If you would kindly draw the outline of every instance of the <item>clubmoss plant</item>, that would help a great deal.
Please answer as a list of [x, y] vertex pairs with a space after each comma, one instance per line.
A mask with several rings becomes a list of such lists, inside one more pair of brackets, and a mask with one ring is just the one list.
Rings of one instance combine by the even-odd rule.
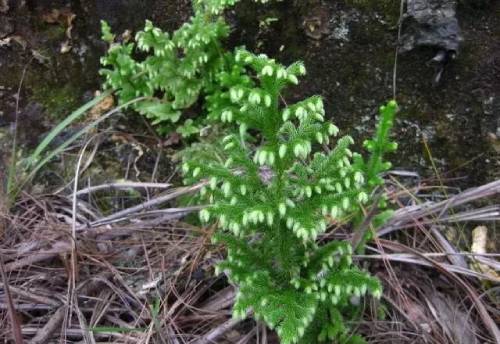
[[[202, 12], [196, 12], [189, 23], [185, 24], [171, 35], [153, 26], [151, 22], [147, 21], [144, 29], [136, 34], [135, 43], [113, 44], [113, 37], [106, 22], [102, 22], [103, 39], [107, 40], [111, 45], [106, 56], [100, 60], [105, 67], [101, 72], [105, 77], [104, 87], [114, 89], [121, 104], [137, 97], [146, 96], [150, 99], [135, 104], [133, 109], [151, 119], [161, 132], [166, 133], [176, 129], [172, 125], [181, 119], [182, 111], [192, 106], [198, 99], [201, 93], [212, 84], [216, 74], [223, 68], [224, 53], [222, 53], [221, 40], [227, 36], [229, 31], [228, 26], [219, 18], [214, 18]], [[146, 58], [139, 60], [134, 57], [137, 52], [148, 54]], [[193, 122], [188, 122], [187, 126], [193, 126]], [[186, 134], [191, 134], [194, 130], [190, 129]]]
[[[212, 116], [216, 116], [236, 129], [224, 138], [226, 160], [222, 162], [212, 159], [195, 159], [185, 162], [183, 168], [187, 184], [202, 179], [209, 181], [209, 185], [201, 190], [200, 196], [211, 205], [200, 212], [201, 221], [217, 221], [220, 229], [213, 239], [227, 245], [227, 258], [217, 266], [217, 270], [225, 273], [238, 290], [233, 312], [235, 317], [244, 318], [251, 309], [256, 318], [262, 320], [277, 332], [283, 344], [298, 343], [308, 344], [331, 340], [343, 343], [358, 343], [361, 339], [357, 336], [351, 336], [343, 316], [351, 306], [351, 301], [368, 293], [379, 299], [382, 291], [379, 281], [353, 264], [351, 244], [345, 241], [318, 241], [332, 220], [345, 222], [361, 216], [363, 208], [370, 205], [373, 190], [382, 182], [378, 174], [391, 166], [382, 160], [384, 153], [395, 150], [396, 145], [389, 140], [389, 132], [397, 106], [393, 100], [381, 109], [381, 117], [375, 137], [364, 144], [370, 153], [368, 160], [350, 150], [353, 140], [350, 136], [336, 138], [340, 130], [331, 123], [326, 122], [322, 98], [314, 96], [293, 104], [285, 104], [280, 95], [287, 86], [298, 84], [300, 76], [305, 74], [305, 67], [299, 62], [286, 67], [263, 55], [255, 55], [243, 49], [236, 52], [234, 68], [219, 77], [220, 89], [208, 101]], [[333, 147], [323, 153], [321, 146]]]
[[[148, 97], [148, 99], [134, 104], [133, 109], [151, 119], [161, 133], [169, 133], [175, 130], [183, 136], [189, 136], [198, 132], [206, 117], [202, 115], [195, 119], [182, 118], [183, 112], [194, 105], [200, 98], [218, 90], [217, 78], [219, 73], [232, 69], [233, 53], [224, 49], [223, 43], [230, 30], [222, 16], [222, 12], [240, 0], [193, 0], [194, 15], [176, 31], [170, 34], [154, 26], [152, 22], [146, 21], [144, 29], [135, 35], [135, 42], [115, 43], [115, 37], [106, 21], [101, 23], [102, 39], [110, 44], [107, 54], [101, 58], [102, 69], [101, 74], [105, 76], [104, 88], [115, 90], [121, 105], [137, 97]], [[263, 3], [267, 0], [254, 0]]]

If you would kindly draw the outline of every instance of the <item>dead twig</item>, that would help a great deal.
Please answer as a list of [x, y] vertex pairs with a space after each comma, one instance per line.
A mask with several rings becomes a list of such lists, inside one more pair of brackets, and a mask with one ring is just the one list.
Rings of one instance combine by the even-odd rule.
[[424, 218], [431, 216], [436, 219], [432, 223], [444, 218], [446, 220], [444, 215], [447, 210], [476, 200], [485, 198], [500, 194], [500, 180], [498, 180], [479, 187], [472, 188], [449, 198], [449, 199], [435, 203], [429, 202], [414, 206], [410, 206], [402, 208], [396, 211], [393, 217], [382, 227], [377, 231], [378, 237], [383, 236], [403, 228], [413, 227], [417, 221], [421, 224], [426, 222]]
[[77, 191], [75, 195], [79, 196], [87, 194], [98, 191], [109, 189], [122, 189], [139, 188], [143, 188], [147, 189], [149, 188], [166, 189], [172, 186], [168, 183], [152, 183], [125, 181], [121, 182], [115, 182], [93, 186], [88, 187]]
[[[55, 300], [47, 297], [36, 294], [32, 292], [25, 291], [19, 288], [13, 286], [9, 286], [10, 291], [15, 294], [26, 299], [31, 300], [40, 304], [44, 304], [50, 306], [51, 306], [51, 308], [59, 307], [61, 304], [61, 302]], [[0, 287], [5, 288], [5, 287], [4, 283], [0, 283]]]
[[217, 342], [216, 340], [228, 331], [238, 325], [241, 321], [242, 320], [231, 318], [225, 322], [215, 328], [201, 338], [195, 341], [193, 344], [212, 344]]
[[[125, 209], [113, 214], [88, 224], [88, 227], [96, 227], [102, 225], [106, 223], [120, 219], [126, 219], [130, 215], [147, 209], [161, 204], [176, 198], [180, 196], [194, 192], [200, 189], [208, 183], [206, 182], [202, 182], [195, 185], [188, 187], [184, 187], [175, 189], [170, 191], [163, 195], [157, 197], [138, 205]], [[82, 230], [85, 226], [80, 227]]]
[[5, 296], [7, 300], [8, 308], [8, 313], [12, 331], [12, 335], [16, 344], [23, 344], [23, 338], [21, 330], [21, 326], [17, 314], [10, 291], [7, 276], [6, 274], [2, 255], [0, 255], [0, 270], [3, 283]]
[[65, 313], [66, 315], [66, 310], [67, 306], [62, 306], [54, 313], [43, 327], [39, 329], [35, 336], [31, 339], [30, 344], [41, 344], [46, 343], [52, 335], [60, 326], [64, 319]]

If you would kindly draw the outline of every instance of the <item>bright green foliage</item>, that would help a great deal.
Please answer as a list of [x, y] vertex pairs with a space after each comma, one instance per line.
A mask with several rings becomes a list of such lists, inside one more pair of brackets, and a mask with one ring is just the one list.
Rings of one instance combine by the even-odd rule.
[[[392, 101], [385, 106], [379, 107], [380, 117], [375, 134], [373, 138], [364, 142], [363, 145], [370, 154], [369, 159], [365, 161], [362, 156], [358, 154], [354, 154], [353, 158], [354, 162], [354, 168], [362, 170], [366, 178], [366, 188], [369, 193], [383, 184], [381, 174], [391, 168], [392, 164], [384, 159], [384, 153], [394, 152], [398, 146], [396, 142], [391, 141], [389, 136], [392, 128], [397, 108], [396, 102]], [[387, 209], [375, 216], [372, 221], [374, 227], [380, 226], [392, 216], [393, 210]], [[386, 208], [386, 196], [383, 194], [377, 205], [380, 210]], [[353, 221], [360, 223], [364, 214], [359, 213], [357, 218]], [[365, 241], [371, 238], [371, 230], [364, 239]]]
[[[105, 77], [104, 87], [116, 91], [120, 103], [125, 103], [136, 97], [150, 97], [150, 99], [134, 104], [133, 109], [151, 119], [161, 133], [168, 133], [176, 129], [183, 136], [188, 136], [198, 132], [205, 115], [195, 121], [188, 119], [184, 124], [171, 126], [180, 121], [183, 111], [191, 107], [199, 98], [217, 90], [218, 86], [216, 81], [218, 73], [231, 69], [232, 53], [224, 50], [222, 43], [229, 33], [229, 28], [221, 16], [222, 12], [240, 0], [193, 0], [194, 13], [189, 22], [185, 23], [177, 30], [171, 34], [164, 32], [147, 20], [144, 29], [136, 34], [135, 42], [114, 43], [115, 38], [106, 22], [102, 22], [102, 39], [111, 44], [107, 54], [100, 59], [104, 68], [100, 71]], [[136, 58], [144, 54], [146, 58]], [[266, 0], [254, 0], [262, 3]]]
[[[113, 37], [106, 23], [103, 22], [103, 39], [107, 39], [111, 44], [107, 55], [101, 59], [102, 64], [107, 67], [100, 72], [106, 77], [105, 86], [116, 91], [120, 102], [124, 103], [136, 97], [144, 96], [152, 98], [141, 102], [134, 105], [134, 109], [153, 120], [153, 124], [161, 124], [160, 129], [165, 132], [173, 130], [169, 124], [179, 122], [183, 110], [193, 105], [207, 88], [212, 86], [216, 74], [224, 67], [224, 56], [221, 52], [221, 40], [228, 35], [229, 29], [222, 19], [209, 17], [197, 12], [190, 22], [186, 23], [179, 29], [170, 35], [153, 26], [151, 22], [147, 21], [144, 30], [137, 33], [135, 39], [137, 43], [128, 43], [116, 44], [112, 43]], [[192, 121], [179, 131], [186, 135], [197, 131]], [[134, 57], [137, 52], [148, 54], [146, 58], [139, 60]]]
[[380, 120], [378, 124], [376, 133], [373, 139], [364, 141], [364, 146], [371, 154], [369, 159], [366, 163], [359, 154], [354, 159], [364, 171], [367, 177], [367, 181], [370, 186], [374, 186], [381, 185], [383, 181], [380, 176], [381, 173], [387, 171], [392, 166], [391, 163], [383, 160], [384, 153], [389, 152], [394, 152], [397, 148], [397, 143], [390, 141], [389, 135], [392, 128], [395, 114], [395, 103], [391, 102], [387, 105], [380, 108]]
[[[375, 138], [365, 144], [372, 154], [367, 161], [349, 149], [354, 140], [347, 135], [332, 141], [339, 133], [337, 126], [324, 121], [323, 100], [319, 97], [311, 97], [294, 104], [283, 104], [280, 95], [286, 86], [298, 84], [298, 78], [306, 72], [301, 62], [286, 67], [263, 55], [256, 56], [243, 49], [236, 53], [233, 68], [219, 76], [220, 89], [207, 99], [210, 115], [239, 128], [223, 139], [227, 160], [222, 163], [209, 157], [194, 159], [185, 163], [183, 169], [188, 183], [202, 179], [208, 180], [210, 184], [199, 193], [211, 205], [200, 212], [200, 218], [204, 221], [216, 220], [221, 228], [214, 240], [226, 243], [228, 251], [227, 259], [218, 265], [217, 270], [226, 272], [230, 280], [238, 286], [237, 299], [233, 310], [234, 316], [244, 318], [250, 309], [271, 328], [275, 329], [284, 344], [300, 342], [310, 344], [330, 339], [345, 343], [359, 343], [360, 337], [350, 337], [342, 316], [351, 306], [351, 300], [369, 293], [376, 297], [382, 296], [380, 282], [352, 264], [352, 248], [348, 242], [336, 241], [317, 243], [318, 235], [324, 233], [331, 219], [342, 221], [360, 216], [362, 206], [370, 204], [370, 194], [381, 181], [376, 174], [389, 167], [382, 159], [384, 153], [396, 147], [387, 139], [397, 105], [393, 100], [381, 109], [381, 118]], [[327, 153], [313, 152], [319, 145], [330, 145], [334, 147]]]

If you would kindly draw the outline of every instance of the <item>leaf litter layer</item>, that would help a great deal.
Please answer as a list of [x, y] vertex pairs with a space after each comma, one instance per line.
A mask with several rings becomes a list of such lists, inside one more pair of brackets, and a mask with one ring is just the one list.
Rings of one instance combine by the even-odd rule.
[[[32, 343], [84, 342], [89, 343], [278, 343], [275, 335], [258, 322], [231, 320], [234, 290], [224, 277], [214, 277], [213, 265], [224, 256], [224, 249], [209, 242], [214, 229], [198, 227], [184, 223], [185, 216], [201, 208], [196, 206], [180, 207], [180, 199], [185, 198], [202, 186], [176, 188], [153, 177], [149, 183], [128, 179], [94, 185], [85, 178], [85, 169], [92, 164], [101, 164], [106, 151], [88, 149], [94, 154], [74, 154], [68, 158], [76, 167], [77, 182], [68, 178], [47, 195], [28, 190], [24, 191], [10, 210], [3, 209], [1, 235], [2, 275], [0, 301], [0, 338], [15, 338], [15, 334]], [[390, 222], [378, 230], [378, 237], [368, 245], [365, 253], [355, 256], [357, 264], [366, 266], [385, 285], [382, 301], [368, 300], [353, 328], [371, 343], [494, 343], [499, 341], [498, 282], [498, 254], [472, 254], [466, 229], [477, 224], [487, 224], [492, 230], [500, 217], [499, 205], [500, 181], [463, 191], [444, 187], [441, 180], [421, 180], [412, 172], [396, 171], [385, 176], [385, 186], [392, 202], [398, 209]], [[320, 240], [342, 239], [355, 240], [355, 232], [371, 228], [350, 228], [340, 223], [333, 223]], [[76, 152], [90, 143], [86, 139], [64, 154]], [[490, 270], [473, 268], [473, 263], [479, 262]], [[136, 190], [132, 199], [122, 192]], [[495, 241], [495, 234], [490, 233], [489, 241]], [[73, 183], [79, 188], [72, 191]]]

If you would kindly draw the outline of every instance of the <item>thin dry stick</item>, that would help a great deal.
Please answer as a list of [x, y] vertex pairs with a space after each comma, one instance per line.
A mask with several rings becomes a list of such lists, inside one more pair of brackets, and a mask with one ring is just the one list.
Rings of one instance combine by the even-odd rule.
[[500, 180], [497, 180], [490, 183], [477, 187], [469, 189], [446, 200], [435, 203], [426, 203], [416, 206], [410, 206], [397, 210], [392, 218], [377, 232], [378, 236], [386, 235], [396, 230], [410, 226], [414, 226], [414, 223], [420, 219], [427, 216], [434, 216], [439, 212], [438, 220], [449, 209], [477, 200], [500, 194]]
[[103, 184], [102, 185], [90, 186], [86, 188], [77, 191], [75, 195], [79, 196], [106, 189], [119, 189], [140, 188], [145, 188], [145, 189], [149, 188], [166, 189], [172, 186], [168, 183], [154, 183], [125, 181], [123, 182], [115, 182]]
[[[74, 304], [75, 306], [79, 321], [82, 329], [86, 330], [86, 327], [82, 318], [81, 312], [78, 308], [78, 302], [75, 293], [76, 281], [78, 280], [77, 251], [76, 226], [77, 210], [77, 196], [78, 184], [81, 166], [84, 154], [88, 146], [96, 136], [93, 136], [84, 146], [81, 151], [76, 165], [73, 190], [72, 205], [72, 227], [71, 250], [71, 276], [68, 285], [68, 304], [69, 304], [64, 321], [65, 325], [71, 324], [71, 317], [73, 306]], [[92, 333], [85, 331], [84, 335], [86, 342], [90, 341], [92, 343], [96, 343]], [[68, 326], [64, 326], [65, 331]], [[66, 331], [64, 337], [66, 339]]]
[[215, 313], [233, 304], [235, 297], [236, 293], [233, 286], [229, 286], [220, 291], [212, 297], [207, 300], [200, 308], [200, 311], [211, 313]]
[[[114, 331], [101, 331], [95, 335], [102, 338], [115, 337], [120, 340], [115, 341], [111, 341], [111, 343], [137, 343], [138, 339], [130, 335], [124, 334]], [[82, 338], [84, 330], [77, 328], [69, 328], [67, 331], [69, 337], [76, 338], [74, 337]], [[39, 327], [33, 327], [27, 326], [22, 329], [23, 334], [31, 336], [36, 334], [39, 330]], [[76, 341], [70, 341], [68, 342], [62, 342], [65, 343], [72, 343]], [[55, 343], [61, 343], [59, 340]], [[110, 343], [110, 341], [106, 341], [105, 343]]]
[[400, 11], [398, 23], [398, 32], [397, 43], [395, 53], [393, 69], [393, 78], [392, 83], [393, 95], [393, 99], [396, 100], [397, 92], [397, 70], [398, 54], [400, 41], [401, 37], [402, 29], [403, 18], [404, 4], [406, 0], [401, 0], [400, 3]]
[[[357, 255], [352, 257], [359, 259], [365, 259], [386, 260], [405, 263], [413, 264], [430, 267], [435, 267], [430, 263], [418, 257], [419, 256], [400, 254], [388, 254], [384, 253], [379, 255]], [[440, 266], [448, 271], [454, 272], [460, 274], [470, 277], [478, 278], [476, 279], [481, 280], [490, 280], [494, 282], [500, 283], [500, 279], [488, 274], [481, 273], [462, 267], [444, 263], [440, 263]], [[437, 255], [422, 254], [426, 257], [440, 257]]]
[[[53, 307], [53, 308], [61, 306], [61, 302], [55, 300], [47, 297], [35, 294], [32, 292], [28, 292], [13, 286], [9, 286], [10, 292], [17, 295], [40, 304], [44, 304]], [[5, 288], [5, 285], [2, 283], [0, 283], [0, 288]]]
[[157, 154], [157, 158], [156, 158], [153, 170], [151, 174], [151, 182], [155, 182], [157, 173], [158, 171], [160, 161], [162, 154], [162, 147], [160, 146]]
[[458, 253], [456, 248], [452, 245], [436, 227], [437, 226], [431, 226], [430, 230], [445, 252], [452, 255], [447, 256], [448, 260], [453, 264], [460, 267], [465, 269], [468, 268], [467, 262], [466, 262], [464, 257], [459, 255], [455, 255], [455, 253]]
[[11, 167], [9, 168], [7, 184], [7, 194], [10, 196], [14, 176], [15, 169], [17, 156], [17, 138], [19, 115], [19, 110], [20, 96], [27, 70], [33, 59], [32, 56], [25, 66], [23, 70], [21, 78], [16, 95], [15, 116], [14, 128], [12, 149], [11, 162], [10, 160]]
[[64, 305], [59, 308], [51, 317], [47, 323], [40, 329], [38, 331], [35, 336], [31, 339], [30, 344], [42, 344], [47, 343], [52, 334], [55, 332], [62, 322], [66, 313], [66, 306]]
[[85, 342], [85, 343], [90, 344], [96, 344], [96, 343], [93, 332], [89, 330], [86, 319], [85, 318], [83, 313], [76, 303], [75, 304], [75, 308], [80, 325], [83, 331], [83, 335]]
[[[481, 253], [461, 252], [451, 253], [433, 252], [428, 253], [422, 253], [422, 255], [429, 257], [438, 257], [459, 256], [463, 256], [463, 257], [467, 256], [474, 257], [474, 259], [480, 259], [480, 257], [489, 257], [500, 258], [500, 254], [496, 253]], [[414, 255], [412, 254], [399, 253], [389, 254], [383, 253], [385, 254], [369, 255], [353, 255], [353, 258], [366, 258], [375, 257], [380, 258], [384, 256], [403, 257], [414, 257]], [[377, 252], [377, 250], [373, 250]]]
[[[238, 344], [246, 344], [258, 333], [257, 328], [258, 327], [254, 327], [254, 328], [241, 338], [237, 343]], [[266, 342], [263, 341], [261, 342], [267, 344], [267, 340]]]
[[119, 219], [124, 218], [129, 215], [135, 213], [139, 212], [151, 207], [164, 203], [182, 195], [197, 191], [207, 184], [207, 182], [202, 182], [195, 185], [188, 187], [184, 187], [175, 189], [166, 194], [162, 195], [140, 204], [117, 212], [111, 215], [93, 222], [89, 223], [88, 226], [93, 227], [99, 226], [110, 221]]
[[4, 267], [3, 257], [4, 256], [0, 255], [0, 268], [1, 276], [3, 281], [5, 297], [7, 301], [8, 307], [8, 313], [11, 325], [13, 337], [16, 344], [23, 344], [23, 338], [21, 330], [21, 326], [14, 305], [12, 297], [10, 291], [6, 274]]
[[50, 249], [37, 252], [30, 253], [30, 255], [26, 257], [21, 258], [5, 265], [5, 271], [10, 272], [35, 263], [55, 257], [59, 254], [68, 252], [71, 246], [62, 244]]
[[208, 333], [201, 338], [197, 340], [194, 344], [208, 344], [217, 343], [216, 339], [218, 338], [228, 331], [233, 328], [241, 322], [241, 320], [231, 318]]
[[116, 300], [116, 294], [114, 294], [112, 290], [103, 290], [99, 293], [98, 300], [95, 304], [93, 308], [91, 316], [89, 321], [89, 325], [93, 327], [100, 322], [102, 318], [106, 318], [106, 314], [112, 313], [111, 308], [112, 303]]

